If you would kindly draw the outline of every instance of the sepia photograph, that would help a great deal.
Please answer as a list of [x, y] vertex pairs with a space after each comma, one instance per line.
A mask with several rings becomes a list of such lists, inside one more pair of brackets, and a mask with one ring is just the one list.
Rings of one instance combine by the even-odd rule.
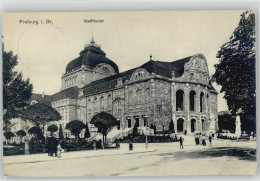
[[2, 34], [3, 120], [2, 124], [3, 164], [3, 175], [9, 177], [64, 177], [123, 176], [190, 176], [213, 175], [255, 175], [257, 170], [256, 95], [256, 47], [255, 12], [251, 10], [194, 10], [192, 11], [137, 11], [83, 12], [5, 12], [2, 16]]

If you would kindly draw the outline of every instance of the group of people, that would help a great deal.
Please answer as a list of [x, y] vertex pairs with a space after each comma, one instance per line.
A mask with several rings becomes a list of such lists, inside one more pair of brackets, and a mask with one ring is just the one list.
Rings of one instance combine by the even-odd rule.
[[[195, 138], [195, 144], [198, 145], [203, 144], [201, 145], [206, 146], [206, 134], [196, 133]], [[184, 137], [180, 136], [179, 140], [180, 144], [180, 149], [181, 149], [185, 148], [183, 147]], [[208, 136], [209, 143], [211, 146], [212, 142], [212, 134], [211, 132]]]
[[[195, 144], [198, 145], [203, 144], [201, 145], [206, 146], [206, 134], [196, 133], [195, 138]], [[210, 146], [212, 143], [212, 134], [210, 133], [208, 137], [209, 141]]]
[[62, 149], [61, 144], [58, 139], [52, 136], [47, 139], [47, 144], [48, 156], [54, 156], [60, 158], [61, 156]]

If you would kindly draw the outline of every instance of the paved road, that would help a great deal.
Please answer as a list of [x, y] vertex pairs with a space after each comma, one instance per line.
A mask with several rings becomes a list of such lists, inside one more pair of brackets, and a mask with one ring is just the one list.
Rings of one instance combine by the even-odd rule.
[[128, 151], [128, 144], [121, 144], [121, 150], [113, 150], [84, 151], [64, 153], [61, 159], [53, 157], [49, 157], [45, 154], [22, 156], [10, 156], [4, 157], [3, 165], [4, 175], [9, 176], [38, 177], [52, 177], [59, 176], [66, 177], [99, 176], [157, 176], [180, 175], [221, 175], [236, 174], [240, 175], [249, 174], [254, 174], [256, 170], [256, 142], [237, 142], [226, 140], [213, 140], [212, 146], [194, 146], [193, 138], [187, 137], [184, 141], [184, 149], [179, 149], [179, 143], [157, 143], [149, 144], [149, 148], [145, 149], [145, 144], [134, 144], [134, 151]]

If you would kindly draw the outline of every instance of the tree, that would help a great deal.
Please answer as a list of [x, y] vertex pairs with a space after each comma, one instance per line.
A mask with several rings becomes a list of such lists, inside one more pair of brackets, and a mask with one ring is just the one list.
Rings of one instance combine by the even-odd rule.
[[235, 125], [236, 117], [231, 115], [232, 114], [228, 111], [222, 111], [218, 113], [218, 124], [219, 130], [228, 130], [232, 132], [235, 132]]
[[243, 13], [242, 12], [240, 21], [237, 27], [234, 31], [227, 43], [223, 44], [217, 54], [217, 58], [219, 58], [219, 63], [215, 65], [216, 71], [212, 77], [211, 81], [215, 82], [222, 87], [220, 92], [223, 92], [228, 105], [229, 110], [231, 111], [232, 115], [236, 114], [241, 111], [241, 115], [247, 115], [255, 120], [256, 110], [256, 93], [255, 70], [255, 60], [256, 56], [255, 45], [255, 15], [253, 11], [247, 11]]
[[[9, 132], [5, 132], [4, 135], [7, 141], [8, 139], [8, 142], [11, 138], [15, 136], [13, 132], [7, 131]], [[6, 141], [6, 143], [7, 143], [7, 142]]]
[[59, 138], [60, 140], [64, 139], [62, 127], [62, 125], [60, 123], [59, 130]]
[[33, 87], [29, 79], [23, 80], [23, 76], [21, 72], [18, 72], [14, 70], [18, 63], [16, 54], [15, 56], [12, 51], [8, 52], [7, 53], [4, 49], [4, 43], [2, 48], [3, 56], [3, 99], [3, 121], [4, 119], [3, 129], [6, 131], [10, 130], [11, 125], [10, 120], [10, 119], [19, 117], [21, 111], [24, 107], [28, 105], [28, 100], [31, 98]]
[[66, 126], [65, 129], [66, 129], [70, 130], [71, 134], [73, 134], [75, 137], [77, 141], [78, 141], [80, 137], [79, 136], [80, 132], [81, 134], [81, 130], [85, 128], [85, 124], [81, 121], [77, 120], [72, 120], [74, 121], [70, 121]]
[[86, 124], [84, 136], [84, 138], [89, 138], [91, 136], [89, 131], [88, 124], [87, 122]]
[[20, 137], [20, 143], [22, 141], [22, 137], [26, 136], [26, 132], [23, 130], [18, 130], [16, 133], [16, 135]]
[[43, 131], [43, 135], [44, 133], [44, 128], [48, 123], [53, 121], [57, 121], [61, 119], [60, 113], [56, 110], [51, 107], [51, 106], [41, 103], [37, 103], [27, 107], [22, 113], [21, 118], [25, 120], [28, 120], [32, 122], [37, 126], [41, 127]]
[[103, 142], [105, 146], [106, 144], [106, 138], [108, 133], [114, 125], [115, 126], [119, 124], [119, 123], [115, 117], [108, 113], [104, 112], [101, 112], [97, 114], [92, 118], [90, 123], [95, 125], [95, 127], [98, 127], [98, 131], [103, 135]]
[[167, 122], [171, 121], [172, 117], [171, 118], [172, 114], [171, 115], [172, 111], [172, 108], [170, 100], [166, 99], [167, 100], [162, 101], [162, 103], [157, 105], [156, 108], [156, 110], [157, 114], [155, 116], [159, 121], [160, 119], [163, 126], [163, 133], [165, 137], [165, 127], [167, 124]]
[[35, 126], [31, 127], [28, 131], [28, 133], [35, 136], [36, 138], [40, 139], [44, 136], [43, 135], [41, 128], [37, 126]]
[[169, 134], [176, 132], [174, 130], [174, 124], [172, 120], [171, 119], [169, 126]]
[[47, 131], [51, 132], [51, 135], [54, 135], [52, 134], [58, 130], [58, 127], [55, 125], [53, 124], [49, 126], [48, 125]]

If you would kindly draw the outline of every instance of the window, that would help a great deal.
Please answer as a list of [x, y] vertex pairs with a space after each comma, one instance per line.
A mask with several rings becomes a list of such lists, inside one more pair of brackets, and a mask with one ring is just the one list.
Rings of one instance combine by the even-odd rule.
[[148, 87], [146, 90], [146, 95], [145, 102], [148, 103], [150, 102], [150, 95], [151, 97], [150, 93], [150, 89]]
[[97, 108], [97, 98], [95, 96], [94, 100], [93, 104], [94, 102], [94, 108]]
[[137, 90], [136, 94], [137, 96], [137, 104], [140, 104], [141, 102], [141, 90], [139, 90], [141, 89]]
[[205, 93], [201, 92], [200, 97], [200, 112], [203, 112], [204, 110], [204, 94]]
[[136, 80], [141, 79], [143, 78], [143, 74], [139, 72], [138, 73], [136, 76]]
[[190, 94], [190, 111], [195, 111], [195, 95], [196, 95], [195, 91], [191, 91]]
[[131, 104], [132, 106], [133, 102], [133, 92], [130, 92], [129, 95], [128, 100], [130, 105]]
[[103, 95], [100, 99], [100, 106], [102, 110], [104, 107], [104, 98]]
[[110, 95], [108, 95], [108, 107], [110, 107], [111, 109], [112, 105], [112, 96]]
[[176, 111], [183, 111], [184, 110], [183, 103], [183, 98], [184, 92], [182, 90], [178, 90], [176, 93]]
[[115, 115], [121, 115], [122, 113], [122, 104], [120, 100], [118, 98], [114, 103], [114, 111]]

